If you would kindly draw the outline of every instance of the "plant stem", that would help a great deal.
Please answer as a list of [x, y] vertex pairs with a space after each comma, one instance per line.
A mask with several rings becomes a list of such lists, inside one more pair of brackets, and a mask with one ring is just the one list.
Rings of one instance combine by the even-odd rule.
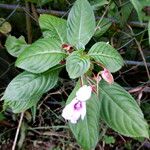
[[[28, 40], [28, 44], [31, 44], [32, 42], [32, 31], [31, 20], [28, 14], [26, 14], [26, 24], [27, 34]], [[30, 7], [28, 2], [25, 2], [26, 9], [29, 13], [30, 11]]]
[[24, 112], [22, 112], [20, 116], [19, 124], [18, 125], [15, 137], [12, 148], [12, 150], [15, 150], [18, 137], [21, 125], [23, 120]]
[[37, 24], [38, 22], [38, 16], [37, 11], [33, 3], [31, 3], [31, 8], [33, 15], [36, 20]]
[[150, 79], [150, 74], [148, 68], [147, 63], [142, 50], [141, 46], [137, 40], [135, 38], [135, 41], [137, 45], [141, 55], [142, 59], [143, 59], [143, 63], [144, 63], [147, 74], [149, 81]]

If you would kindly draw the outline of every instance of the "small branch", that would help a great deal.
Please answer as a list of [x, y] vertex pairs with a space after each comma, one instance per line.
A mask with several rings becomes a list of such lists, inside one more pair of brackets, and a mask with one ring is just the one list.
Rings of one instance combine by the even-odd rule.
[[20, 129], [22, 122], [24, 114], [24, 112], [22, 112], [20, 116], [19, 124], [18, 125], [15, 137], [12, 148], [12, 150], [15, 150], [17, 141], [19, 134]]
[[[40, 13], [45, 13], [54, 15], [61, 16], [65, 15], [67, 13], [65, 11], [61, 11], [51, 10], [41, 9], [37, 9], [37, 12]], [[2, 4], [0, 4], [0, 8], [11, 10], [14, 10], [16, 7], [16, 5]], [[19, 11], [23, 12], [25, 8], [26, 9], [27, 8], [20, 6], [18, 6], [17, 9], [17, 11]]]
[[[144, 87], [146, 88], [140, 87], [142, 88], [142, 92], [149, 93], [150, 93], [150, 88], [148, 87]], [[122, 87], [126, 90], [129, 91], [135, 89], [135, 87]]]
[[108, 6], [110, 5], [108, 5], [105, 10], [102, 16], [99, 20], [97, 24], [96, 29], [98, 28], [103, 19], [107, 12], [109, 8]]
[[[145, 66], [144, 62], [136, 61], [124, 60], [125, 64], [130, 65]], [[150, 63], [146, 63], [148, 68], [149, 66], [150, 68]]]
[[38, 16], [37, 11], [33, 3], [31, 3], [31, 8], [33, 15], [36, 20], [37, 24], [38, 22]]
[[12, 12], [6, 17], [4, 21], [0, 23], [0, 26], [4, 24], [2, 23], [5, 23], [17, 10], [19, 6], [19, 4], [15, 5], [15, 6]]
[[147, 74], [149, 81], [150, 79], [150, 74], [147, 64], [144, 54], [142, 50], [141, 46], [137, 40], [135, 38], [135, 41], [137, 45], [140, 52], [141, 56], [143, 60], [143, 64], [144, 63]]
[[[42, 13], [50, 14], [58, 16], [66, 16], [67, 12], [65, 11], [50, 10], [44, 9], [36, 9], [37, 13], [44, 14]], [[134, 21], [132, 21], [128, 23], [130, 26], [135, 27], [143, 28], [147, 27], [147, 23], [142, 23]], [[16, 7], [16, 5], [4, 4], [0, 4], [0, 8], [3, 9], [14, 10]], [[17, 11], [19, 11], [23, 12], [26, 8], [22, 6], [18, 6], [17, 9]], [[118, 23], [117, 20], [116, 20], [112, 18], [106, 18], [108, 19], [112, 22], [114, 23]], [[96, 17], [97, 21], [98, 20], [102, 17]]]
[[136, 27], [143, 28], [147, 27], [148, 24], [146, 23], [142, 23], [135, 21], [130, 21], [128, 24], [133, 27], [133, 26]]
[[[32, 31], [31, 20], [28, 14], [26, 14], [26, 27], [28, 40], [28, 44], [31, 44], [32, 42]], [[25, 2], [26, 8], [27, 11], [30, 12], [30, 7], [28, 2]]]
[[[150, 80], [150, 74], [147, 64], [144, 54], [142, 48], [140, 44], [136, 38], [135, 36], [134, 40], [137, 46], [141, 56], [143, 60], [144, 65], [146, 70], [148, 79]], [[134, 33], [132, 27], [129, 25], [126, 26], [130, 29], [131, 33], [131, 35], [129, 34], [127, 34], [131, 37], [133, 36], [130, 36], [135, 34]]]

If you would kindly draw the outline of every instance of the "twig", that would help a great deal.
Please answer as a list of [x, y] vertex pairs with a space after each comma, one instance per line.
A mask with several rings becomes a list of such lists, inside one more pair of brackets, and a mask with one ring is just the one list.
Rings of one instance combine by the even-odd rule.
[[22, 122], [24, 114], [24, 112], [22, 112], [20, 116], [19, 124], [18, 125], [15, 137], [12, 148], [12, 150], [15, 150], [18, 137], [20, 129]]
[[97, 29], [104, 18], [104, 17], [106, 14], [109, 8], [108, 6], [110, 5], [108, 5], [105, 10], [102, 16], [99, 20], [99, 22], [97, 24], [96, 29]]
[[147, 74], [149, 81], [150, 79], [150, 73], [148, 69], [147, 63], [142, 50], [141, 46], [137, 40], [135, 38], [135, 41], [137, 45], [139, 50], [144, 63]]
[[40, 136], [53, 136], [60, 137], [69, 138], [67, 139], [71, 138], [69, 136], [59, 132], [59, 133], [48, 131], [40, 132], [33, 128], [28, 129], [31, 131], [32, 131]]
[[130, 21], [128, 24], [131, 26], [142, 28], [143, 28], [147, 27], [147, 23], [142, 23], [135, 21]]
[[[67, 13], [64, 11], [49, 10], [43, 9], [37, 9], [37, 12], [40, 13], [46, 13], [55, 15], [60, 16], [62, 16]], [[2, 4], [0, 4], [0, 8], [11, 10], [14, 10], [16, 7], [16, 5]], [[23, 10], [27, 8], [20, 6], [19, 6], [17, 7], [17, 11], [25, 11]]]
[[141, 145], [136, 149], [139, 150], [143, 147], [144, 149], [143, 145], [144, 147], [144, 145], [147, 141], [148, 143], [147, 138], [146, 140], [141, 143]]
[[[28, 40], [28, 44], [31, 44], [32, 42], [32, 33], [31, 20], [29, 16], [28, 15], [27, 13], [26, 15], [26, 24], [27, 34]], [[30, 7], [28, 2], [25, 2], [26, 8], [27, 11], [30, 12]]]
[[0, 23], [0, 26], [4, 24], [2, 23], [4, 23], [15, 13], [19, 6], [19, 4], [15, 5], [15, 7], [11, 13], [6, 17], [4, 21]]
[[33, 15], [36, 20], [37, 24], [38, 22], [38, 16], [37, 11], [33, 3], [31, 3], [31, 8]]
[[27, 15], [36, 22], [37, 22], [36, 18], [33, 18], [35, 17], [30, 14], [30, 10], [26, 10], [26, 8], [23, 8], [23, 9], [26, 14]]
[[41, 106], [51, 95], [62, 94], [62, 92], [63, 91], [59, 90], [58, 91], [50, 93], [45, 97], [43, 101], [39, 104], [38, 108], [38, 110]]
[[[145, 66], [144, 62], [138, 61], [136, 61], [124, 60], [125, 64], [128, 65], [134, 65], [141, 66]], [[150, 63], [147, 63], [147, 67], [150, 67]]]
[[[141, 90], [143, 91], [141, 92], [150, 93], [150, 88], [148, 87], [144, 87], [146, 88], [140, 87], [144, 89]], [[126, 90], [129, 91], [135, 89], [135, 87], [122, 87]]]
[[[50, 14], [58, 16], [65, 16], [67, 15], [66, 11], [49, 10], [43, 9], [37, 9], [37, 12], [41, 14], [46, 13], [46, 14]], [[133, 27], [136, 27], [143, 28], [147, 27], [147, 23], [142, 23], [134, 21], [130, 21], [132, 22], [128, 22], [129, 25]], [[4, 9], [13, 10], [16, 8], [16, 5], [2, 4], [0, 4], [0, 8]], [[19, 11], [24, 11], [25, 7], [22, 6], [18, 6], [16, 10]], [[118, 23], [116, 19], [112, 18], [106, 18], [108, 19], [112, 22], [114, 23]], [[97, 21], [98, 20], [102, 17], [96, 17]]]
[[[142, 49], [141, 45], [140, 44], [136, 38], [135, 36], [134, 39], [134, 40], [137, 45], [138, 49], [140, 53], [145, 66], [147, 74], [148, 79], [150, 80], [150, 73], [148, 69], [147, 63], [143, 52]], [[131, 37], [133, 37], [131, 36], [135, 34], [134, 33], [131, 26], [129, 25], [126, 26], [130, 29], [131, 33], [131, 35], [129, 34], [127, 34]]]
[[132, 39], [130, 40], [122, 46], [117, 49], [118, 50], [120, 50], [125, 47], [133, 41], [135, 39]]
[[28, 130], [32, 129], [37, 130], [41, 130], [54, 129], [60, 129], [61, 128], [66, 129], [70, 128], [67, 126], [63, 126], [59, 125], [61, 126], [57, 125], [59, 126], [52, 126], [40, 127], [28, 128]]

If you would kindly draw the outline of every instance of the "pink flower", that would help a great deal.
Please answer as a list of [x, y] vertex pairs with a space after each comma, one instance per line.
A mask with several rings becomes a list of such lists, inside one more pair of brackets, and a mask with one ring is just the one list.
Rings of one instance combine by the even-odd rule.
[[72, 124], [73, 123], [77, 123], [77, 121], [81, 116], [82, 121], [83, 120], [86, 114], [86, 102], [79, 101], [75, 98], [67, 105], [66, 105], [62, 112], [62, 117], [66, 119], [66, 120], [70, 120]]
[[104, 69], [105, 70], [101, 71], [101, 75], [104, 80], [110, 84], [111, 84], [115, 81], [114, 80], [112, 75], [108, 69], [104, 68]]
[[70, 120], [70, 122], [75, 124], [80, 118], [80, 116], [82, 120], [83, 120], [86, 114], [86, 102], [91, 96], [92, 88], [89, 86], [85, 85], [83, 86], [76, 92], [76, 96], [70, 103], [66, 105], [62, 112], [62, 117], [67, 120]]

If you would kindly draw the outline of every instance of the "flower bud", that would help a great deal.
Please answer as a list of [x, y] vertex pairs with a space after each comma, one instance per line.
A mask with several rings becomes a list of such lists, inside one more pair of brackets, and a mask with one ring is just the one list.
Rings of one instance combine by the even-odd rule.
[[110, 84], [112, 84], [114, 81], [114, 79], [112, 75], [108, 69], [104, 68], [104, 69], [105, 70], [101, 71], [101, 75], [104, 80]]

